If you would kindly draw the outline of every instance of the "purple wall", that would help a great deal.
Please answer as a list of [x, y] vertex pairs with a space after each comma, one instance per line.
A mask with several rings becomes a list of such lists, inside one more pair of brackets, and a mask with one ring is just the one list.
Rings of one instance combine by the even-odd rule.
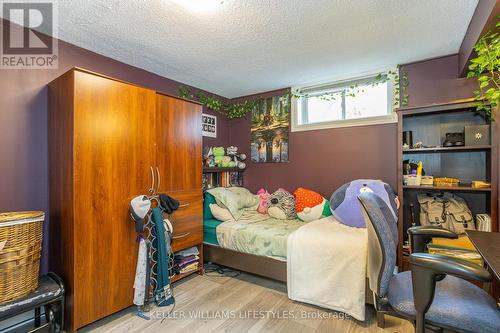
[[[86, 50], [61, 41], [59, 45], [59, 70], [0, 70], [0, 212], [28, 210], [38, 210], [48, 212], [47, 110], [47, 90], [46, 85], [51, 81], [72, 67], [77, 66], [163, 92], [172, 94], [176, 94], [179, 83], [174, 81]], [[227, 141], [229, 136], [229, 128], [226, 124], [227, 120], [219, 117], [222, 123], [218, 138], [206, 140], [207, 144], [221, 144]], [[47, 246], [44, 244], [44, 251], [42, 269], [47, 267]], [[2, 20], [2, 24], [7, 23]]]
[[[351, 180], [359, 178], [369, 178], [382, 179], [395, 187], [397, 180], [397, 124], [385, 124], [383, 125], [363, 126], [290, 133], [289, 152], [290, 162], [281, 164], [269, 163], [261, 164], [248, 161], [245, 173], [245, 185], [254, 192], [263, 186], [271, 192], [280, 187], [293, 191], [300, 186], [311, 188], [328, 197], [341, 185]], [[419, 106], [437, 103], [443, 103], [472, 97], [472, 91], [477, 87], [473, 80], [457, 79], [457, 55], [403, 65], [402, 70], [407, 72], [410, 84], [406, 92], [409, 96], [409, 106]], [[250, 150], [250, 119], [232, 120], [228, 145], [236, 145], [249, 156]], [[274, 91], [235, 99], [236, 101], [256, 97], [266, 97], [283, 94], [283, 91]]]
[[420, 106], [438, 103], [444, 103], [456, 100], [465, 99], [473, 97], [473, 91], [478, 88], [476, 81], [472, 79], [458, 78], [457, 70], [458, 62], [458, 54], [404, 65], [403, 65], [400, 70], [408, 73], [409, 83], [405, 93], [409, 95], [409, 106]]
[[496, 0], [479, 0], [478, 4], [469, 25], [465, 36], [463, 40], [459, 51], [458, 70], [459, 75], [466, 76], [468, 61], [473, 52], [473, 48], [480, 36], [490, 30], [494, 30], [496, 22], [498, 21], [497, 16], [500, 15], [500, 2]]
[[[254, 163], [248, 160], [244, 176], [245, 184], [250, 190], [255, 191], [263, 186], [270, 192], [282, 187], [292, 192], [299, 186], [310, 188], [329, 198], [333, 191], [344, 183], [357, 178], [370, 178], [381, 179], [395, 186], [396, 182], [396, 134], [397, 128], [395, 124], [388, 125], [355, 127], [297, 132], [291, 132], [289, 139], [289, 163]], [[231, 127], [230, 136], [231, 144], [238, 146], [240, 150], [250, 156], [250, 118], [246, 119], [235, 120]], [[242, 98], [263, 97], [282, 95], [285, 90], [281, 90]]]

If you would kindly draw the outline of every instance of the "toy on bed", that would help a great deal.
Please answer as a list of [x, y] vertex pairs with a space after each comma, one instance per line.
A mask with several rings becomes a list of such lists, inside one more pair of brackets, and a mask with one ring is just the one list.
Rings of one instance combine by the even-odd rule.
[[359, 179], [343, 185], [332, 194], [330, 201], [331, 211], [334, 217], [341, 223], [352, 227], [365, 228], [365, 221], [361, 207], [357, 197], [360, 193], [367, 192], [373, 192], [380, 196], [387, 204], [391, 208], [391, 212], [397, 220], [397, 211], [399, 206], [396, 194], [389, 185], [379, 180]]
[[296, 218], [295, 205], [295, 200], [294, 196], [287, 191], [280, 188], [268, 197], [267, 202], [267, 206], [268, 214], [272, 217], [277, 219], [290, 220]]
[[267, 201], [270, 195], [266, 189], [262, 188], [257, 191], [257, 195], [258, 195], [260, 201], [258, 206], [257, 211], [262, 214], [266, 214], [268, 212]]
[[294, 192], [295, 198], [295, 207], [298, 218], [303, 221], [308, 222], [332, 215], [330, 210], [330, 206], [329, 201], [325, 199], [322, 195], [314, 191], [300, 187]]

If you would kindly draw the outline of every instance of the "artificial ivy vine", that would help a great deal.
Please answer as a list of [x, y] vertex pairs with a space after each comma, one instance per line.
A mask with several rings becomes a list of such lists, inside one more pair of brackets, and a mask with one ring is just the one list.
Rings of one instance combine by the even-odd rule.
[[[395, 71], [390, 70], [385, 73], [379, 73], [370, 81], [366, 82], [363, 86], [369, 85], [373, 87], [379, 84], [385, 83], [392, 79], [394, 83], [394, 98], [393, 105], [395, 108], [407, 106], [410, 97], [406, 94], [400, 94], [405, 91], [409, 84], [408, 76], [406, 72], [402, 72], [400, 77], [400, 65], [398, 65]], [[339, 92], [326, 92], [319, 95], [314, 93], [314, 96], [322, 100], [331, 101], [335, 100], [338, 97], [339, 93], [341, 97], [354, 97], [358, 94], [364, 92], [364, 89], [357, 84], [354, 84]], [[293, 98], [308, 98], [310, 94], [302, 93], [299, 89], [291, 92]]]
[[[241, 118], [250, 113], [261, 99], [247, 100], [237, 103], [225, 103], [213, 96], [207, 95], [201, 92], [197, 93], [193, 92], [190, 88], [183, 86], [178, 86], [178, 96], [182, 98], [193, 100], [197, 100], [206, 107], [224, 115], [229, 119]], [[368, 84], [372, 86], [387, 82], [392, 79], [394, 82], [394, 107], [404, 106], [408, 105], [408, 95], [401, 94], [409, 84], [408, 77], [406, 72], [400, 73], [400, 66], [398, 65], [395, 71], [390, 70], [385, 73], [380, 73]], [[355, 84], [342, 91], [341, 94], [345, 94], [345, 96], [354, 97], [359, 93], [364, 91], [363, 88]], [[324, 100], [330, 101], [335, 99], [338, 92], [326, 92], [322, 94], [314, 96]], [[303, 93], [298, 90], [285, 94], [285, 98], [293, 97], [298, 98], [307, 98], [310, 94]]]
[[193, 100], [198, 100], [202, 104], [208, 108], [220, 113], [224, 115], [230, 119], [242, 118], [253, 109], [257, 102], [257, 100], [251, 101], [246, 101], [238, 103], [224, 103], [219, 99], [215, 97], [207, 95], [203, 93], [195, 93], [187, 87], [181, 86], [178, 89], [178, 96], [182, 98]]
[[500, 22], [496, 22], [496, 32], [490, 31], [480, 38], [474, 47], [475, 54], [475, 58], [470, 60], [469, 71], [467, 75], [468, 78], [477, 78], [479, 89], [474, 92], [474, 97], [477, 102], [476, 111], [483, 116], [486, 120], [490, 121], [494, 120], [492, 110], [499, 105], [500, 99], [500, 36], [498, 32], [500, 29]]

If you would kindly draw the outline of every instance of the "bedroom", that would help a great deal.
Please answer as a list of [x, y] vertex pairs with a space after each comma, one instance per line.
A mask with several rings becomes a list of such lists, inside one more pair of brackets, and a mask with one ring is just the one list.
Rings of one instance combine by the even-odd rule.
[[420, 332], [433, 327], [453, 331], [497, 332], [499, 327], [498, 146], [499, 53], [497, 28], [500, 6], [495, 0], [351, 1], [173, 0], [1, 1], [2, 39], [0, 70], [0, 331], [26, 332], [40, 325], [40, 330], [95, 332], [194, 332], [198, 331], [313, 332]]

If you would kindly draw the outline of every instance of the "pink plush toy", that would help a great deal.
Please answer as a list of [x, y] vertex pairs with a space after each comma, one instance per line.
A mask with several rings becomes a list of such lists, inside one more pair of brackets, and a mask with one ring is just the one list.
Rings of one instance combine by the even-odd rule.
[[270, 195], [264, 188], [262, 188], [258, 190], [257, 194], [259, 197], [260, 202], [258, 207], [257, 210], [258, 212], [262, 214], [266, 214], [267, 212], [267, 200]]

